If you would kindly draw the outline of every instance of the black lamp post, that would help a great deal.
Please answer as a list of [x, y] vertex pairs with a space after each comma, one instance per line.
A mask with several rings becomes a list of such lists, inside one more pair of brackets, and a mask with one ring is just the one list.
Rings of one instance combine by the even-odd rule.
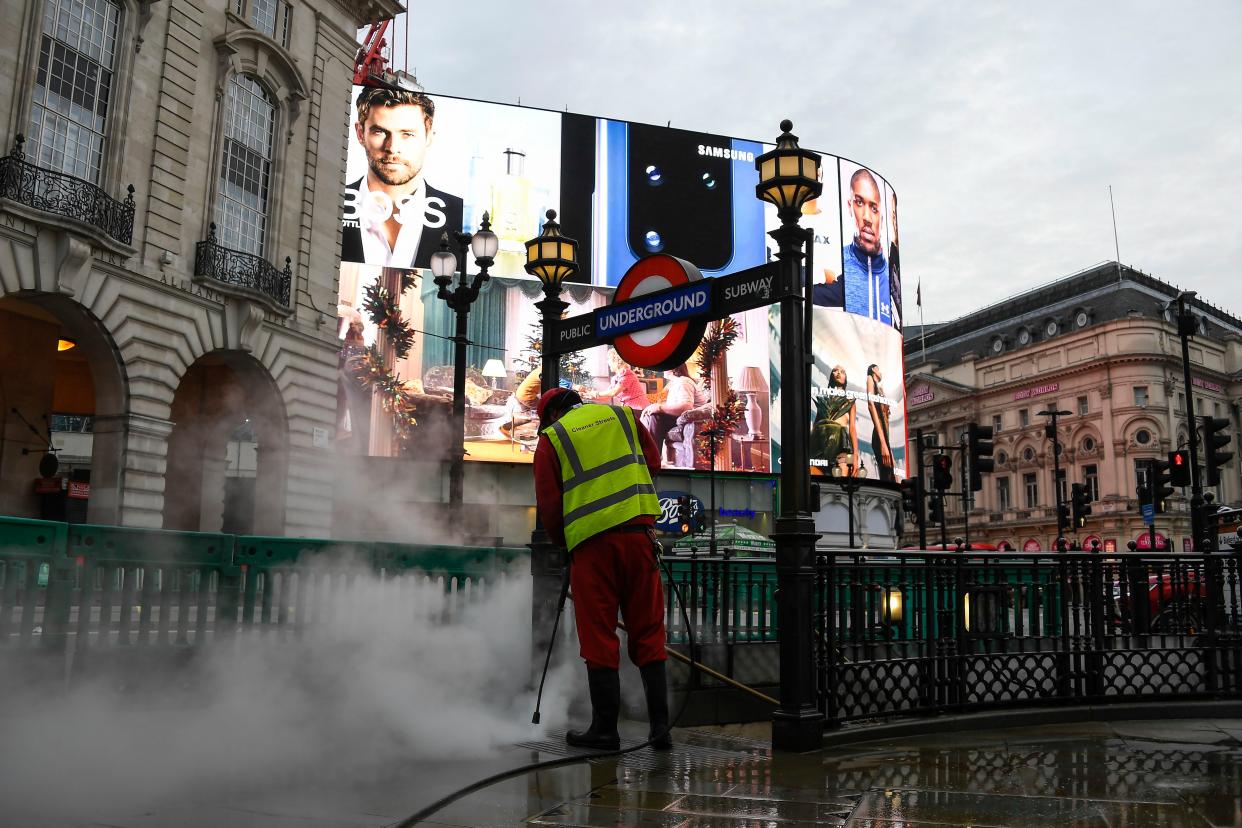
[[569, 306], [560, 297], [563, 282], [577, 270], [577, 242], [561, 234], [555, 210], [548, 210], [541, 235], [526, 242], [527, 256], [526, 271], [540, 279], [545, 297], [535, 305], [541, 312], [542, 333], [541, 338], [541, 391], [557, 387], [559, 383], [559, 368], [560, 354], [548, 345], [553, 341], [555, 325]]
[[[467, 330], [468, 316], [472, 305], [477, 299], [482, 285], [490, 278], [487, 271], [491, 267], [498, 248], [498, 238], [490, 229], [489, 215], [484, 213], [480, 229], [474, 234], [459, 232], [453, 234], [460, 254], [460, 269], [457, 255], [449, 251], [448, 233], [443, 234], [439, 252], [432, 254], [430, 263], [439, 296], [456, 314], [455, 335], [453, 417], [455, 433], [451, 454], [449, 500], [451, 515], [455, 525], [461, 528], [463, 516], [464, 482], [465, 397]], [[480, 271], [467, 283], [466, 250], [473, 252]], [[457, 284], [453, 285], [453, 276], [457, 274]]]
[[[541, 311], [541, 391], [559, 386], [559, 355], [556, 351], [554, 328], [568, 306], [560, 297], [563, 282], [577, 271], [577, 242], [561, 234], [555, 210], [548, 210], [541, 234], [525, 243], [527, 254], [526, 272], [540, 279], [545, 297], [535, 305]], [[551, 543], [536, 514], [536, 520], [531, 540], [532, 606], [532, 631], [533, 653], [544, 652], [549, 645], [550, 632], [562, 578], [566, 576], [565, 563], [559, 547]]]
[[811, 233], [799, 225], [802, 205], [822, 192], [820, 155], [800, 148], [789, 119], [784, 121], [774, 149], [755, 158], [759, 177], [756, 196], [776, 206], [781, 225], [769, 233], [778, 246], [781, 343], [781, 498], [774, 536], [779, 594], [780, 706], [773, 716], [773, 748], [802, 752], [822, 747], [823, 714], [819, 711], [813, 654], [815, 559], [815, 543], [818, 537], [810, 509], [809, 441], [810, 423], [810, 365], [806, 319], [809, 284], [801, 265]]
[[867, 475], [866, 467], [860, 459], [857, 469], [852, 462], [847, 466], [848, 474], [842, 476], [840, 466], [834, 466], [832, 471], [834, 476], [839, 478], [838, 483], [847, 494], [847, 506], [849, 514], [848, 523], [848, 539], [850, 549], [855, 549], [855, 541], [854, 496], [861, 486], [861, 482]]

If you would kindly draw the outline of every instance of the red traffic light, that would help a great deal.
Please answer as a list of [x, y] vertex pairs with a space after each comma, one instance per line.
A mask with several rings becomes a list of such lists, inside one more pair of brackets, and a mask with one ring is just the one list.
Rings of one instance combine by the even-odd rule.
[[1183, 466], [1185, 463], [1185, 456], [1180, 452], [1175, 452], [1173, 455], [1173, 465], [1179, 467]]

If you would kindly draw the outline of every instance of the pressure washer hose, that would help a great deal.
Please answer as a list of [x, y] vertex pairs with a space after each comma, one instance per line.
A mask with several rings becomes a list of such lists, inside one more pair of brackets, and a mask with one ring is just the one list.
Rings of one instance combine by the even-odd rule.
[[[390, 828], [410, 828], [457, 800], [472, 793], [509, 778], [529, 773], [595, 759], [617, 757], [646, 748], [664, 737], [675, 727], [685, 711], [690, 693], [686, 693], [676, 714], [666, 729], [645, 741], [633, 746], [611, 751], [593, 751], [525, 765], [489, 776], [448, 794], [398, 823], [394, 823]], [[720, 674], [666, 646], [666, 652], [685, 663], [735, 687], [774, 705], [779, 704], [776, 700]], [[694, 633], [680, 588], [674, 579], [669, 565], [661, 558], [660, 562], [664, 569], [677, 600], [687, 632], [692, 653], [696, 647]], [[553, 645], [549, 641], [549, 653]]]

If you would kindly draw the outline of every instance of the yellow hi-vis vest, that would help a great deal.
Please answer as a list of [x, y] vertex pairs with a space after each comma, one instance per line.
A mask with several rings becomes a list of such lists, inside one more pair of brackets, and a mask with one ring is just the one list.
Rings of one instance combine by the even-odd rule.
[[630, 407], [595, 404], [583, 404], [573, 409], [543, 431], [556, 451], [560, 462], [563, 497], [564, 531], [568, 550], [572, 550], [584, 540], [640, 515], [658, 516], [661, 512], [656, 492], [639, 440], [633, 411]]

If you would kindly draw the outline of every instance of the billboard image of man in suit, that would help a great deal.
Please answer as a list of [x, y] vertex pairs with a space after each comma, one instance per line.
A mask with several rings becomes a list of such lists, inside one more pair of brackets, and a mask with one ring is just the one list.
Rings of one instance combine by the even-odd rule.
[[434, 100], [420, 91], [364, 86], [358, 96], [355, 135], [367, 158], [367, 173], [346, 187], [341, 260], [402, 269], [429, 267], [431, 254], [438, 249], [441, 234], [462, 229], [463, 199], [434, 188], [424, 177], [425, 161], [434, 141]]

